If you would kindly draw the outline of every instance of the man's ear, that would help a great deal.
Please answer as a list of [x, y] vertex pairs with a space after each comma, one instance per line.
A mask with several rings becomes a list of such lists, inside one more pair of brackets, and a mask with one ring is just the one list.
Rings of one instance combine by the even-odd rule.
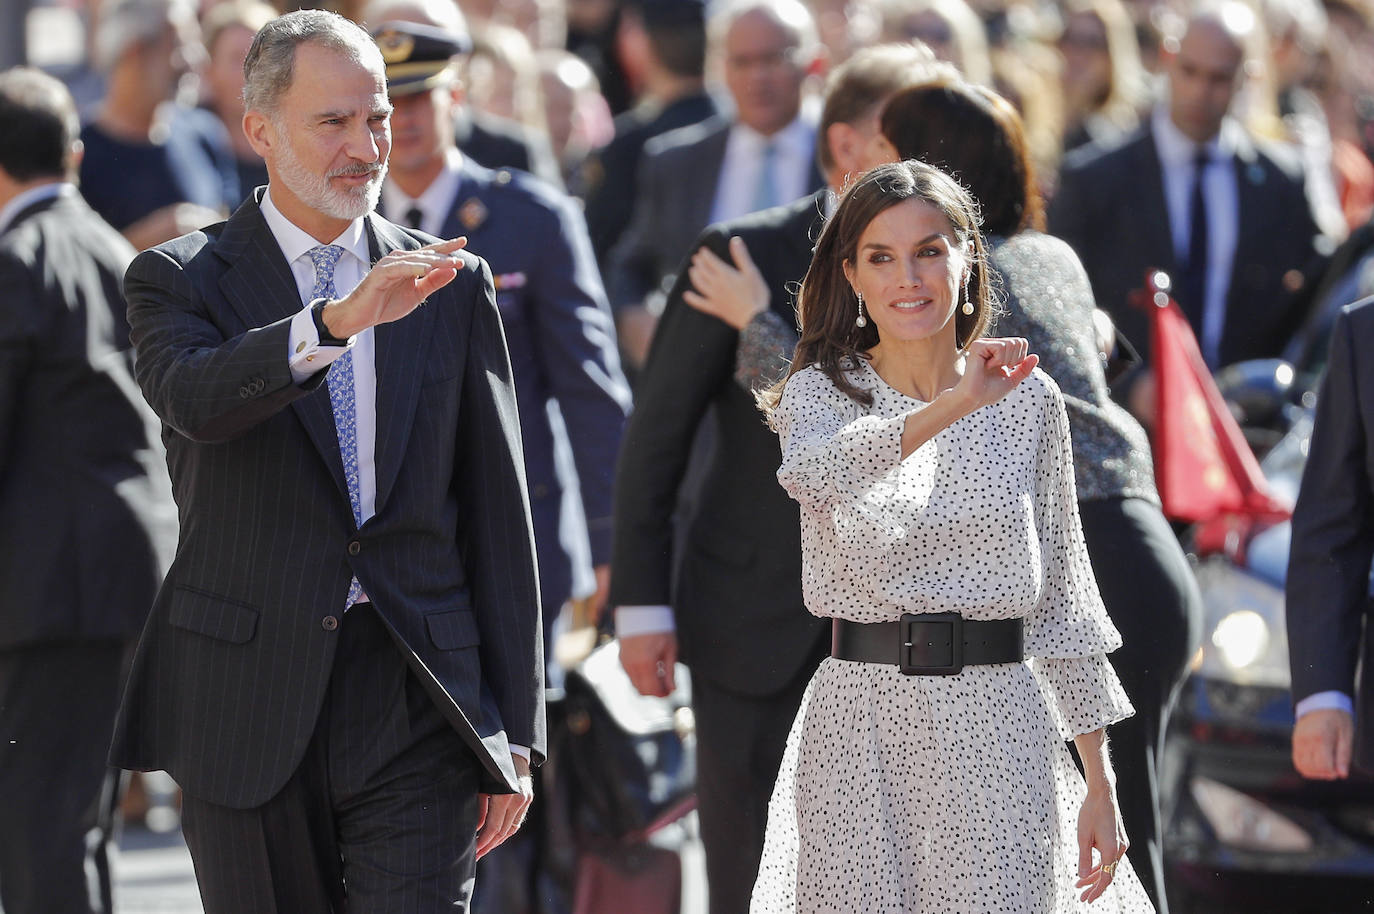
[[66, 162], [66, 169], [68, 174], [73, 176], [78, 175], [81, 163], [84, 157], [84, 143], [79, 139], [74, 139], [70, 145]]
[[854, 169], [861, 139], [854, 127], [846, 123], [838, 121], [828, 126], [823, 141], [827, 143], [832, 161], [841, 173], [846, 173]]
[[277, 133], [270, 119], [257, 110], [251, 109], [245, 112], [242, 123], [244, 133], [255, 153], [266, 160], [268, 153], [278, 140]]

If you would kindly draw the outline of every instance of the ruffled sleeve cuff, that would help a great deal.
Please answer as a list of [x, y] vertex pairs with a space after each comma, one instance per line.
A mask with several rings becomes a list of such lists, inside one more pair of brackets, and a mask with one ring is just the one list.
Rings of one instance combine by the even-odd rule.
[[1033, 658], [1030, 665], [1046, 697], [1053, 717], [1063, 739], [1068, 740], [1078, 735], [1095, 731], [1133, 715], [1135, 711], [1107, 657], [1099, 654], [1094, 656], [1056, 659]]

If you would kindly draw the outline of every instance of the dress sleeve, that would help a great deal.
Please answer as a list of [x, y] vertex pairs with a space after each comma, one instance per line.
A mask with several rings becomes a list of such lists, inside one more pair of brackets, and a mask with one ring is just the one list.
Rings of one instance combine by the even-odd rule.
[[770, 386], [783, 376], [787, 369], [798, 339], [795, 329], [773, 310], [766, 308], [741, 329], [737, 347], [735, 381], [748, 393]]
[[906, 414], [890, 418], [863, 414], [859, 405], [848, 398], [818, 369], [806, 368], [789, 379], [777, 408], [773, 411], [772, 422], [781, 440], [782, 463], [777, 475], [782, 487], [808, 511], [826, 511], [850, 502], [882, 503], [885, 491], [894, 486], [897, 469], [902, 460], [901, 439]]
[[1039, 602], [1026, 621], [1026, 653], [1055, 713], [1057, 725], [1065, 738], [1090, 732], [1135, 713], [1106, 655], [1121, 646], [1121, 636], [1106, 614], [1091, 567], [1078, 513], [1067, 417], [1062, 396], [1049, 376], [1036, 372], [1043, 385], [1043, 425], [1035, 464], [1034, 507], [1044, 577]]

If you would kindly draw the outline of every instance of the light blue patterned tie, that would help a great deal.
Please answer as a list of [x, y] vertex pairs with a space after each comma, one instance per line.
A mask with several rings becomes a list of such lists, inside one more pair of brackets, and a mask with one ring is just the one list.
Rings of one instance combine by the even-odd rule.
[[769, 141], [762, 150], [755, 197], [753, 205], [753, 212], [770, 208], [779, 204], [776, 173], [778, 156], [778, 141]]
[[[357, 526], [362, 524], [358, 457], [357, 446], [356, 410], [352, 350], [345, 352], [331, 364], [326, 376], [352, 512]], [[335, 268], [345, 249], [336, 245], [322, 245], [307, 252], [315, 268], [315, 282], [310, 300], [338, 298], [334, 277]], [[346, 607], [351, 607], [363, 592], [359, 582], [355, 576], [350, 583]]]

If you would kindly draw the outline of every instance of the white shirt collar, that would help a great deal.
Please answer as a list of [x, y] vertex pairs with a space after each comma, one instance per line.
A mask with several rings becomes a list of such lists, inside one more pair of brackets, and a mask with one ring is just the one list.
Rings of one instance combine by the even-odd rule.
[[[1199, 145], [1180, 131], [1170, 117], [1167, 100], [1155, 107], [1152, 113], [1152, 128], [1157, 150], [1161, 163], [1166, 166], [1192, 166]], [[1218, 134], [1202, 145], [1207, 149], [1209, 161], [1214, 162], [1227, 160], [1234, 156], [1238, 148], [1237, 130], [1244, 129], [1229, 116], [1224, 118]]]
[[751, 151], [761, 151], [770, 143], [775, 143], [780, 150], [800, 151], [803, 157], [809, 155], [812, 147], [815, 127], [800, 115], [774, 135], [766, 136], [739, 121], [732, 126], [732, 139], [743, 144], [745, 148]]
[[11, 199], [0, 211], [0, 233], [6, 231], [17, 216], [24, 210], [38, 202], [60, 196], [66, 196], [77, 192], [75, 186], [65, 181], [56, 181], [36, 186], [20, 193]]
[[449, 148], [445, 154], [443, 167], [436, 177], [418, 198], [410, 198], [390, 176], [384, 182], [382, 192], [383, 205], [388, 218], [401, 225], [411, 206], [418, 207], [422, 214], [422, 230], [440, 230], [459, 189], [463, 159], [461, 152], [456, 148]]
[[[301, 257], [321, 243], [284, 216], [273, 202], [270, 184], [263, 196], [260, 208], [268, 226], [289, 264]], [[364, 230], [365, 217], [359, 217], [351, 222], [330, 244], [338, 245], [354, 256], [366, 269], [370, 264], [370, 254], [367, 236]]]

